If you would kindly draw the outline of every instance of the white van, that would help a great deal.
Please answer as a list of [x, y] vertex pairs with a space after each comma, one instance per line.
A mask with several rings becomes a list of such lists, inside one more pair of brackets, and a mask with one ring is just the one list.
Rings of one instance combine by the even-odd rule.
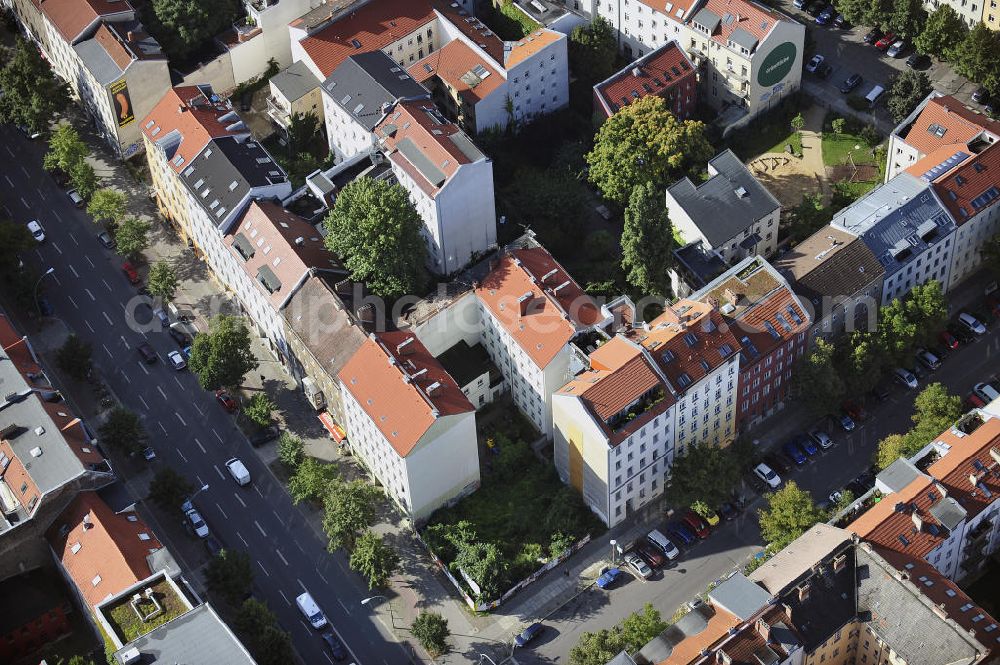
[[979, 383], [974, 386], [973, 392], [977, 395], [984, 401], [988, 403], [1000, 398], [1000, 394], [993, 386], [988, 383]]
[[868, 103], [870, 107], [874, 108], [881, 96], [884, 92], [884, 88], [879, 85], [875, 85], [866, 95], [865, 99]]
[[327, 620], [325, 616], [308, 592], [306, 592], [296, 597], [296, 603], [299, 609], [309, 622], [314, 629], [321, 629], [327, 625]]
[[237, 483], [238, 485], [243, 486], [249, 485], [251, 481], [251, 478], [248, 470], [242, 461], [237, 458], [233, 458], [224, 463], [230, 474]]
[[659, 531], [654, 529], [647, 534], [647, 541], [654, 546], [664, 554], [668, 559], [673, 560], [679, 556], [679, 551], [672, 541], [671, 541]]

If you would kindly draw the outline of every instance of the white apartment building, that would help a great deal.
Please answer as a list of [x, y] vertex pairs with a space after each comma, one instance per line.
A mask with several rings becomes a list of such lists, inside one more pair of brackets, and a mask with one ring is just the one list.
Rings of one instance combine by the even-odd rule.
[[985, 6], [989, 4], [992, 0], [924, 0], [924, 7], [929, 14], [942, 5], [947, 5], [951, 6], [962, 20], [970, 29], [983, 20]]
[[452, 379], [412, 332], [398, 331], [371, 335], [346, 364], [339, 374], [349, 445], [389, 495], [415, 521], [425, 520], [436, 509], [477, 489], [480, 483], [478, 449], [475, 421], [475, 409]]

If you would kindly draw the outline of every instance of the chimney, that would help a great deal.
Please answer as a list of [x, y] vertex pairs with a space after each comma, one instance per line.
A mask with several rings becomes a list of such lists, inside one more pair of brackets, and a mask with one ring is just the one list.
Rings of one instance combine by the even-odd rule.
[[547, 280], [550, 277], [554, 275], [558, 272], [558, 268], [553, 268], [542, 276], [541, 281], [544, 284]]
[[758, 633], [762, 636], [765, 641], [768, 641], [770, 637], [771, 627], [767, 622], [762, 619], [758, 619], [756, 623], [756, 629]]
[[526, 316], [528, 308], [533, 297], [533, 294], [530, 290], [522, 295], [518, 298], [519, 310], [521, 316]]
[[742, 296], [741, 294], [735, 292], [731, 289], [727, 287], [724, 291], [724, 296], [732, 305], [737, 306]]
[[93, 527], [93, 525], [90, 513], [88, 513], [83, 516], [82, 520], [85, 530]]
[[340, 295], [350, 295], [352, 288], [351, 289], [352, 284], [350, 279], [346, 278], [339, 281], [334, 285], [335, 292]]
[[406, 348], [414, 342], [414, 337], [411, 336], [406, 339], [397, 345], [396, 350], [397, 355], [407, 355], [412, 353], [412, 348], [408, 349]]
[[410, 380], [415, 381], [427, 372], [427, 367], [423, 368], [410, 375]]
[[186, 109], [185, 105], [181, 104], [179, 105], [178, 106], [178, 112], [179, 114], [183, 114]]
[[426, 387], [426, 392], [428, 396], [432, 395], [437, 389], [441, 387], [440, 382], [435, 381]]
[[553, 295], [558, 294], [559, 291], [564, 288], [570, 285], [570, 280], [566, 280], [558, 286], [552, 291]]
[[978, 483], [978, 478], [976, 474], [972, 473], [969, 477], [970, 482], [973, 487], [977, 487]]
[[136, 40], [136, 33], [131, 30], [129, 30], [126, 34], [126, 39], [128, 42], [132, 42]]
[[810, 595], [810, 583], [806, 582], [797, 587], [798, 595], [798, 599], [800, 602], [804, 601], [808, 599]]
[[845, 568], [846, 564], [847, 555], [842, 554], [835, 557], [833, 561], [833, 570], [835, 573]]
[[632, 75], [636, 78], [638, 78], [642, 76], [642, 69], [637, 66], [632, 69]]
[[374, 307], [370, 302], [357, 309], [357, 318], [363, 323], [369, 324], [374, 323], [375, 313]]
[[300, 236], [296, 237], [294, 241], [295, 245], [299, 246], [303, 246], [305, 242], [304, 237]]
[[718, 309], [720, 305], [720, 300], [714, 296], [710, 296], [706, 298], [706, 302], [714, 309]]

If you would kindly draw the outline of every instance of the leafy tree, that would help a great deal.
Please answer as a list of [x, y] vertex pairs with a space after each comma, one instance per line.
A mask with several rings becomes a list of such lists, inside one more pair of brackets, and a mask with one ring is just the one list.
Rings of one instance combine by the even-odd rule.
[[257, 392], [248, 400], [244, 407], [244, 413], [251, 422], [262, 428], [270, 425], [273, 421], [273, 412], [276, 406], [272, 400], [263, 392]]
[[288, 482], [288, 487], [293, 503], [297, 504], [304, 500], [318, 500], [324, 497], [338, 477], [337, 466], [325, 463], [311, 457], [303, 460], [296, 468], [294, 473]]
[[48, 62], [42, 58], [37, 48], [30, 42], [18, 37], [14, 49], [0, 54], [3, 65], [0, 69], [0, 87], [5, 93], [0, 99], [0, 120], [27, 127], [31, 130], [40, 132], [48, 127], [50, 122], [68, 107], [70, 99], [68, 85], [54, 75]]
[[286, 170], [293, 185], [301, 186], [309, 175], [321, 167], [321, 160], [308, 152], [296, 153], [289, 157], [286, 163]]
[[214, 36], [228, 27], [236, 19], [236, 3], [232, 0], [153, 0], [152, 7], [157, 23], [161, 28], [159, 37], [173, 58], [182, 59], [208, 44]]
[[845, 386], [834, 363], [834, 346], [822, 339], [817, 339], [815, 350], [799, 362], [792, 379], [794, 392], [805, 401], [808, 408], [816, 415], [828, 415], [837, 409], [845, 392]]
[[915, 345], [915, 341], [918, 333], [918, 327], [909, 316], [906, 307], [903, 302], [895, 298], [890, 304], [880, 308], [878, 326], [876, 332], [879, 339], [879, 346], [884, 350], [889, 361], [897, 364], [908, 359]]
[[867, 20], [870, 4], [870, 0], [841, 0], [837, 4], [837, 10], [844, 15], [847, 20], [854, 24], [861, 24], [859, 25], [869, 24]]
[[840, 368], [845, 387], [845, 393], [851, 395], [863, 395], [873, 389], [879, 381], [884, 365], [884, 358], [877, 337], [869, 332], [853, 331], [839, 341], [835, 350], [836, 366]]
[[324, 145], [318, 140], [321, 138], [320, 134], [321, 123], [315, 113], [295, 113], [291, 115], [287, 130], [288, 142], [288, 149], [290, 154], [309, 153], [316, 149], [318, 145]]
[[72, 378], [78, 381], [83, 381], [89, 376], [92, 366], [92, 345], [71, 333], [57, 352], [56, 359], [58, 366]]
[[68, 173], [71, 185], [84, 200], [88, 200], [98, 188], [99, 182], [96, 172], [92, 166], [83, 159], [75, 164], [71, 165]]
[[660, 613], [648, 602], [641, 612], [635, 612], [626, 617], [621, 624], [610, 629], [584, 633], [576, 646], [571, 650], [569, 658], [570, 665], [604, 665], [623, 650], [634, 653], [665, 630], [669, 624], [662, 620]]
[[798, 487], [795, 481], [788, 481], [784, 487], [768, 496], [768, 508], [758, 511], [762, 536], [774, 550], [782, 549], [823, 518], [823, 513], [815, 504], [810, 494]]
[[287, 469], [292, 470], [297, 469], [303, 462], [305, 458], [304, 444], [301, 438], [287, 431], [283, 431], [279, 437], [277, 445], [277, 452], [278, 458]]
[[664, 99], [652, 94], [626, 106], [605, 122], [597, 132], [592, 151], [586, 155], [591, 182], [599, 188], [605, 198], [624, 207], [633, 188], [640, 183], [651, 183], [655, 189], [662, 190], [675, 180], [686, 175], [697, 175], [715, 151], [705, 137], [705, 125], [697, 121], [680, 121], [670, 112]]
[[116, 190], [108, 188], [102, 188], [94, 191], [87, 206], [87, 211], [93, 218], [95, 222], [105, 221], [114, 226], [124, 218], [126, 213], [126, 198], [124, 194]]
[[161, 260], [154, 263], [149, 272], [147, 283], [147, 288], [151, 295], [158, 298], [165, 303], [170, 302], [174, 299], [178, 285], [178, 278], [173, 268], [166, 262]]
[[588, 88], [614, 74], [618, 48], [616, 36], [613, 27], [604, 17], [599, 16], [591, 23], [576, 26], [571, 33], [568, 44], [568, 54], [571, 70], [576, 77], [586, 82]]
[[965, 23], [951, 5], [942, 3], [928, 17], [922, 31], [914, 38], [914, 45], [919, 52], [936, 56], [940, 59], [951, 60], [955, 55], [956, 48], [965, 40], [968, 33], [968, 29]]
[[957, 72], [963, 76], [988, 88], [992, 92], [998, 89], [997, 64], [1000, 60], [1000, 36], [980, 21], [969, 31], [961, 44], [954, 49], [954, 58], [953, 63]]
[[407, 193], [400, 185], [364, 177], [353, 181], [343, 188], [325, 222], [328, 233], [325, 240], [328, 249], [341, 257], [354, 280], [362, 281], [377, 295], [387, 298], [393, 298], [409, 293], [415, 293], [424, 283], [424, 268], [427, 258], [426, 245], [421, 234], [422, 222]]
[[906, 69], [896, 76], [888, 92], [887, 107], [894, 121], [898, 123], [905, 119], [910, 113], [932, 90], [931, 82], [925, 73], [911, 69]]
[[248, 598], [243, 603], [237, 615], [234, 623], [237, 630], [242, 634], [249, 637], [261, 634], [266, 628], [276, 625], [277, 621], [275, 616], [269, 609], [266, 604], [253, 598]]
[[791, 120], [790, 123], [792, 130], [797, 132], [802, 130], [803, 126], [804, 128], [805, 121], [801, 113], [797, 113]]
[[932, 441], [943, 431], [949, 428], [961, 415], [963, 410], [960, 397], [949, 394], [943, 385], [935, 382], [926, 386], [917, 396], [914, 402], [915, 411], [911, 418], [915, 426], [905, 434], [893, 434], [888, 436], [879, 443], [875, 458], [876, 465], [881, 469], [886, 467], [900, 457], [911, 457]]
[[410, 631], [424, 649], [434, 658], [447, 652], [448, 648], [447, 641], [450, 636], [450, 632], [447, 619], [437, 613], [426, 611], [421, 611], [411, 624]]
[[889, 27], [902, 38], [912, 39], [920, 35], [928, 17], [921, 0], [893, 0], [891, 12], [888, 18]]
[[838, 514], [850, 506], [854, 502], [856, 498], [851, 490], [846, 490], [846, 489], [841, 492], [841, 496], [833, 503], [828, 508], [828, 513], [830, 517]]
[[796, 243], [806, 239], [829, 222], [833, 213], [823, 205], [821, 194], [804, 193], [799, 204], [791, 210], [787, 220], [787, 227], [792, 241]]
[[933, 343], [940, 331], [944, 328], [948, 318], [948, 304], [941, 283], [936, 280], [930, 280], [924, 284], [914, 286], [905, 302], [907, 314], [916, 326], [915, 343], [922, 345], [928, 345]]
[[[34, 246], [35, 242], [25, 225], [14, 223], [8, 220], [0, 219], [0, 275], [9, 277], [20, 269], [20, 254]], [[0, 281], [7, 282], [11, 279], [5, 279]]]
[[104, 424], [99, 428], [98, 432], [101, 442], [111, 448], [130, 453], [138, 452], [142, 449], [147, 437], [147, 433], [140, 420], [136, 414], [121, 406], [116, 406], [110, 411]]
[[503, 553], [495, 543], [477, 541], [464, 544], [459, 550], [451, 565], [455, 569], [461, 568], [470, 577], [476, 581], [481, 591], [479, 598], [493, 600], [500, 596], [505, 590], [500, 587], [500, 583], [506, 576], [508, 565]]
[[188, 364], [192, 371], [197, 373], [199, 383], [203, 389], [235, 388], [242, 384], [246, 374], [258, 367], [258, 363], [251, 350], [251, 340], [249, 331], [241, 318], [224, 315], [220, 315], [212, 319], [209, 333], [197, 335], [194, 340]]
[[187, 480], [171, 467], [164, 467], [157, 471], [150, 482], [149, 491], [149, 499], [161, 508], [168, 511], [180, 511], [180, 505], [193, 493], [193, 487]]
[[254, 642], [254, 654], [258, 665], [286, 665], [294, 660], [293, 651], [290, 634], [286, 631], [282, 630], [278, 625], [268, 626]]
[[[94, 665], [93, 660], [85, 658], [84, 656], [74, 655], [68, 660], [70, 661], [65, 661], [67, 665]], [[59, 661], [60, 665], [64, 662], [61, 658]]]
[[400, 560], [399, 556], [394, 549], [385, 542], [384, 537], [366, 530], [357, 540], [350, 557], [349, 564], [352, 569], [367, 578], [370, 589], [384, 586], [398, 567]]
[[695, 444], [688, 446], [686, 454], [675, 457], [671, 472], [671, 480], [667, 492], [669, 501], [674, 505], [691, 505], [699, 502], [712, 506], [717, 506], [729, 499], [740, 478], [740, 466], [737, 458], [729, 450], [706, 444]]
[[44, 157], [43, 164], [44, 168], [48, 170], [58, 168], [68, 174], [74, 166], [84, 161], [90, 152], [75, 128], [69, 124], [60, 124], [52, 134], [49, 140], [49, 150]]
[[126, 256], [134, 258], [149, 246], [149, 238], [150, 224], [137, 218], [130, 217], [123, 220], [118, 226], [115, 233], [115, 240], [118, 251]]
[[253, 573], [251, 561], [249, 555], [245, 552], [224, 549], [219, 555], [212, 558], [205, 570], [205, 579], [210, 590], [224, 599], [232, 605], [238, 604], [250, 594], [253, 581]]
[[907, 456], [906, 437], [901, 434], [895, 433], [887, 436], [879, 442], [875, 456], [875, 465], [881, 470], [886, 468], [899, 458]]
[[537, 232], [539, 240], [548, 248], [558, 253], [579, 246], [578, 228], [576, 223], [584, 209], [581, 183], [566, 169], [558, 168], [540, 169], [530, 166], [517, 169], [509, 185], [502, 189], [502, 197], [517, 209], [512, 212], [517, 216], [511, 222], [529, 225]]
[[673, 235], [667, 210], [662, 198], [662, 193], [650, 183], [636, 185], [631, 194], [624, 215], [624, 226], [621, 238], [622, 252], [622, 267], [630, 284], [641, 292], [662, 295], [670, 295], [670, 282], [667, 271], [672, 262]]
[[251, 598], [245, 601], [236, 616], [235, 624], [237, 631], [241, 633], [256, 661], [261, 665], [284, 665], [294, 661], [290, 635], [279, 627], [275, 616], [264, 603]]
[[839, 135], [843, 134], [846, 128], [846, 118], [839, 117], [832, 120], [831, 125], [833, 132], [839, 136]]
[[370, 526], [375, 518], [376, 502], [378, 491], [372, 486], [360, 480], [349, 482], [334, 482], [329, 485], [324, 500], [323, 529], [329, 539], [328, 548], [331, 552], [341, 547], [352, 549], [358, 532]]

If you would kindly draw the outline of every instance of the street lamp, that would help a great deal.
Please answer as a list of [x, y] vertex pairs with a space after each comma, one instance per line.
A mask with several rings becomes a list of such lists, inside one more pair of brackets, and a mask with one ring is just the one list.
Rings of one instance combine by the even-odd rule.
[[197, 490], [188, 498], [188, 502], [191, 502], [197, 495], [203, 491], [207, 490], [209, 488], [209, 484], [207, 483]]
[[617, 551], [617, 542], [614, 538], [610, 540], [611, 552], [611, 565], [614, 566], [617, 559], [616, 555]]
[[45, 277], [54, 273], [55, 271], [54, 267], [49, 267], [38, 279], [34, 287], [34, 298], [38, 315], [41, 316], [41, 312], [40, 305], [38, 298], [38, 289], [41, 282]]

